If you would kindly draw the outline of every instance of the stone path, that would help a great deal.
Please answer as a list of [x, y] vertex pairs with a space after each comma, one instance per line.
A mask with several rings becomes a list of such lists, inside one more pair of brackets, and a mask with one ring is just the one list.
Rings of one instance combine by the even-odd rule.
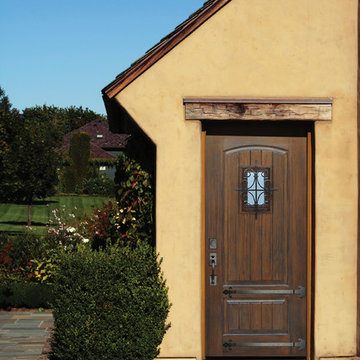
[[36, 311], [12, 312], [0, 311], [0, 360], [8, 359], [11, 360], [38, 360], [43, 351], [44, 346], [50, 334], [51, 328], [53, 325], [53, 318], [51, 312], [40, 312]]

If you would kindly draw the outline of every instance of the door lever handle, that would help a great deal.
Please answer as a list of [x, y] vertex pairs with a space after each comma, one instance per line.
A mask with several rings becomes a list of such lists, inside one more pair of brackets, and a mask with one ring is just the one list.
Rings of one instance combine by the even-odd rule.
[[215, 267], [217, 264], [217, 254], [215, 253], [210, 253], [209, 265], [211, 266], [210, 284], [211, 286], [215, 286], [217, 283], [217, 277], [215, 274]]
[[212, 261], [211, 263], [212, 273], [211, 275], [213, 279], [215, 275], [215, 261]]

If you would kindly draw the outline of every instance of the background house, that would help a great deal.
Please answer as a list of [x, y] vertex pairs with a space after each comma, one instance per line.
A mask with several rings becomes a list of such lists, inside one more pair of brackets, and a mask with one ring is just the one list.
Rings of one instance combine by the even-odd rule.
[[99, 160], [100, 163], [99, 168], [99, 172], [104, 174], [113, 179], [115, 175], [115, 167], [105, 161], [101, 164], [101, 160], [116, 160], [119, 153], [125, 149], [130, 135], [112, 133], [109, 129], [109, 124], [100, 119], [92, 121], [77, 129], [65, 135], [63, 139], [63, 143], [61, 148], [62, 152], [68, 152], [70, 145], [70, 141], [72, 133], [84, 132], [90, 135], [90, 160]]

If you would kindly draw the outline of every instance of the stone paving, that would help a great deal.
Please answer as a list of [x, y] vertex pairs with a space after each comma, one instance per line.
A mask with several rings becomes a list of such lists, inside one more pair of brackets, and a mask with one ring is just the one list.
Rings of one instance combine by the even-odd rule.
[[51, 312], [26, 311], [22, 312], [15, 312], [0, 311], [0, 360], [8, 359], [15, 360], [37, 360], [42, 353], [46, 341], [50, 334], [51, 329], [53, 325], [53, 317]]

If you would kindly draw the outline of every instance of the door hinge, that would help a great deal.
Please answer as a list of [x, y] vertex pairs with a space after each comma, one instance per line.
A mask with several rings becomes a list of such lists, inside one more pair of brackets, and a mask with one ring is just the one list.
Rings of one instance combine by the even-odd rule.
[[291, 294], [299, 295], [300, 298], [304, 298], [306, 295], [306, 291], [305, 287], [299, 285], [298, 289], [294, 290], [295, 289], [289, 290], [259, 290], [238, 290], [240, 289], [233, 290], [232, 287], [228, 287], [230, 288], [224, 290], [222, 294], [229, 295], [229, 298], [231, 298], [233, 293], [234, 294], [250, 294], [257, 295], [255, 294], [261, 295], [265, 294], [278, 295], [293, 295]]
[[306, 341], [300, 338], [299, 337], [298, 342], [287, 342], [289, 343], [283, 342], [251, 342], [235, 343], [230, 340], [227, 342], [223, 343], [223, 347], [226, 348], [231, 351], [233, 346], [234, 347], [286, 347], [295, 347], [300, 351], [304, 350], [306, 346]]

